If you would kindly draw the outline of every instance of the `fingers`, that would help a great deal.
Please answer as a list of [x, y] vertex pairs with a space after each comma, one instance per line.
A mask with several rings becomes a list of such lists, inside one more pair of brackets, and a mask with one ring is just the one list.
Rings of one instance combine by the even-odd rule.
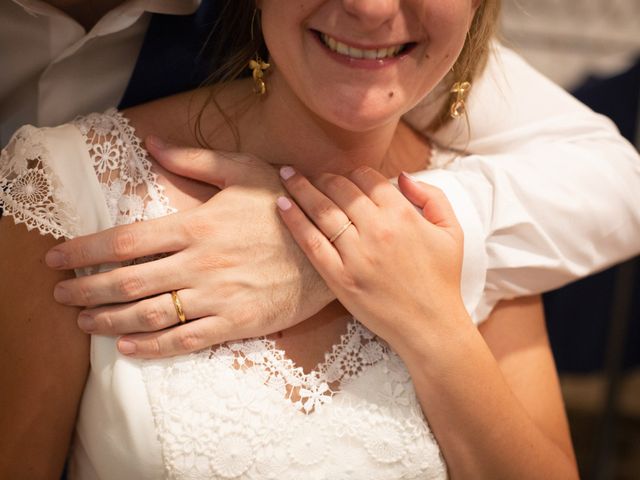
[[233, 334], [234, 323], [220, 317], [210, 316], [163, 331], [151, 333], [143, 333], [121, 337], [117, 343], [118, 349], [122, 354], [138, 358], [160, 358], [191, 353], [236, 338]]
[[378, 206], [389, 205], [395, 205], [400, 197], [397, 190], [389, 181], [389, 180], [377, 171], [367, 166], [363, 166], [356, 169], [349, 174], [349, 177], [354, 184]]
[[151, 255], [174, 252], [182, 249], [186, 245], [188, 236], [180, 226], [186, 214], [177, 213], [162, 218], [120, 226], [94, 234], [76, 238], [58, 245], [47, 252], [45, 259], [47, 266], [58, 269], [71, 269], [87, 267], [107, 263], [113, 263], [131, 260]]
[[163, 167], [176, 174], [210, 184], [222, 189], [238, 182], [248, 175], [254, 173], [257, 167], [267, 165], [251, 156], [235, 154], [204, 149], [181, 147], [167, 144], [158, 137], [150, 135], [146, 138], [145, 145], [150, 153]]
[[173, 256], [160, 259], [153, 262], [123, 267], [107, 272], [88, 276], [84, 276], [60, 282], [54, 287], [54, 297], [59, 303], [78, 306], [92, 306], [128, 302], [173, 290], [183, 288], [186, 282], [180, 275], [180, 256], [177, 254]]
[[438, 188], [422, 182], [415, 182], [407, 173], [402, 173], [398, 178], [398, 183], [401, 191], [409, 201], [421, 209], [425, 218], [434, 225], [445, 228], [460, 228], [453, 209], [445, 194]]
[[[361, 202], [359, 206], [355, 203], [363, 200], [368, 201], [357, 188], [345, 178], [336, 176], [322, 176], [319, 180], [331, 198], [326, 195], [302, 175], [298, 174], [290, 167], [282, 167], [281, 176], [288, 191], [296, 202], [295, 209], [286, 217], [296, 222], [297, 227], [310, 234], [311, 228], [302, 222], [310, 219], [318, 228], [318, 233], [330, 238], [352, 219], [368, 215], [368, 207]], [[305, 212], [308, 219], [304, 215], [299, 209], [300, 208]], [[341, 202], [344, 207], [335, 203]], [[277, 205], [286, 206], [282, 202]]]
[[[343, 263], [339, 253], [324, 233], [319, 230], [305, 215], [296, 204], [285, 197], [278, 197], [277, 204], [281, 217], [295, 240], [316, 270], [327, 280], [341, 272], [343, 267]], [[335, 241], [336, 245], [340, 242], [344, 245], [355, 245], [357, 240], [357, 232], [354, 226], [350, 225]]]
[[[88, 309], [81, 312], [78, 318], [78, 326], [87, 333], [102, 335], [121, 335], [135, 333], [159, 331], [179, 324], [179, 318], [170, 293], [165, 293], [138, 302]], [[204, 316], [202, 301], [199, 301], [193, 289], [182, 289], [177, 292], [184, 313], [187, 320], [192, 320]]]

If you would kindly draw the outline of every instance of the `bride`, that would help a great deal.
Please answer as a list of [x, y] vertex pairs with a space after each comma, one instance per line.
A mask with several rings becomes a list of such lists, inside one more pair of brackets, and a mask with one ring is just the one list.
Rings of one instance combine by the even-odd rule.
[[[54, 129], [21, 128], [3, 153], [0, 165], [0, 203], [17, 224], [0, 221], [3, 337], [2, 342], [2, 476], [55, 479], [70, 448], [70, 478], [402, 479], [407, 478], [578, 478], [539, 300], [527, 299], [503, 303], [486, 322], [476, 328], [467, 314], [469, 300], [461, 293], [477, 280], [463, 272], [474, 264], [451, 209], [438, 192], [401, 174], [440, 164], [444, 155], [399, 120], [446, 77], [458, 82], [470, 81], [481, 68], [498, 10], [497, 0], [261, 0], [256, 11], [252, 0], [228, 0], [216, 34], [235, 40], [223, 63], [227, 73], [253, 59], [254, 78], [226, 82], [124, 111], [90, 115]], [[43, 254], [62, 237], [69, 238], [194, 207], [215, 193], [210, 186], [181, 178], [148, 159], [145, 149], [162, 148], [154, 134], [194, 148], [202, 138], [218, 150], [247, 152], [281, 165], [281, 177], [292, 198], [279, 198], [272, 214], [283, 216], [282, 235], [290, 231], [340, 300], [298, 325], [273, 336], [229, 343], [180, 358], [141, 361], [119, 355], [113, 338], [94, 336], [89, 340], [73, 327], [77, 310], [57, 304], [49, 293], [62, 276], [43, 267]], [[14, 371], [11, 362], [26, 357], [35, 359], [28, 372]], [[181, 275], [177, 263], [166, 257], [166, 275]], [[399, 192], [383, 179], [399, 175]], [[450, 107], [433, 114], [445, 119]], [[180, 291], [173, 297], [179, 314]]]

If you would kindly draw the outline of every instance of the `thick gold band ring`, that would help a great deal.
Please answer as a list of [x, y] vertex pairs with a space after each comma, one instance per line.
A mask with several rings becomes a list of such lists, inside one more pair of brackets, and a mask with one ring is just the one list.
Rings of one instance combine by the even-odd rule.
[[350, 220], [344, 224], [329, 240], [332, 244], [353, 224], [351, 220]]
[[180, 324], [184, 324], [186, 321], [186, 316], [183, 309], [181, 301], [178, 295], [177, 291], [174, 290], [170, 292], [171, 294], [172, 301], [174, 305]]

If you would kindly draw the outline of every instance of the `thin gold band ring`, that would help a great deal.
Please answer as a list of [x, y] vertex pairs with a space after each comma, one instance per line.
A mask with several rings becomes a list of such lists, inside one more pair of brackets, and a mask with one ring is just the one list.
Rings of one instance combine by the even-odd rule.
[[330, 239], [329, 237], [329, 242], [333, 244], [349, 227], [353, 224], [351, 220], [350, 220], [344, 224]]

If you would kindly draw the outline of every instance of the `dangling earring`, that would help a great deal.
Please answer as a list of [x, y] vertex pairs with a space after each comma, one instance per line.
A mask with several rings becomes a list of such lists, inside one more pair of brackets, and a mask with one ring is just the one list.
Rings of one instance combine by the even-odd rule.
[[[252, 75], [254, 83], [254, 92], [258, 95], [264, 95], [266, 92], [266, 84], [263, 78], [264, 77], [264, 73], [270, 66], [270, 64], [263, 61], [258, 53], [256, 51], [255, 57], [249, 61], [248, 66], [252, 71]], [[250, 33], [252, 42], [255, 42], [254, 35], [254, 29], [256, 18], [258, 14], [258, 9], [256, 8], [253, 13], [251, 21]]]
[[450, 116], [455, 119], [459, 118], [461, 116], [465, 113], [466, 107], [465, 103], [466, 97], [471, 87], [471, 83], [467, 81], [462, 82], [458, 82], [454, 83], [449, 93], [455, 94], [455, 97], [451, 105], [450, 110]]
[[266, 92], [266, 85], [264, 79], [264, 73], [270, 66], [270, 64], [263, 61], [256, 52], [255, 58], [250, 60], [248, 66], [252, 71], [252, 75], [254, 83], [254, 92], [259, 95], [264, 95]]

